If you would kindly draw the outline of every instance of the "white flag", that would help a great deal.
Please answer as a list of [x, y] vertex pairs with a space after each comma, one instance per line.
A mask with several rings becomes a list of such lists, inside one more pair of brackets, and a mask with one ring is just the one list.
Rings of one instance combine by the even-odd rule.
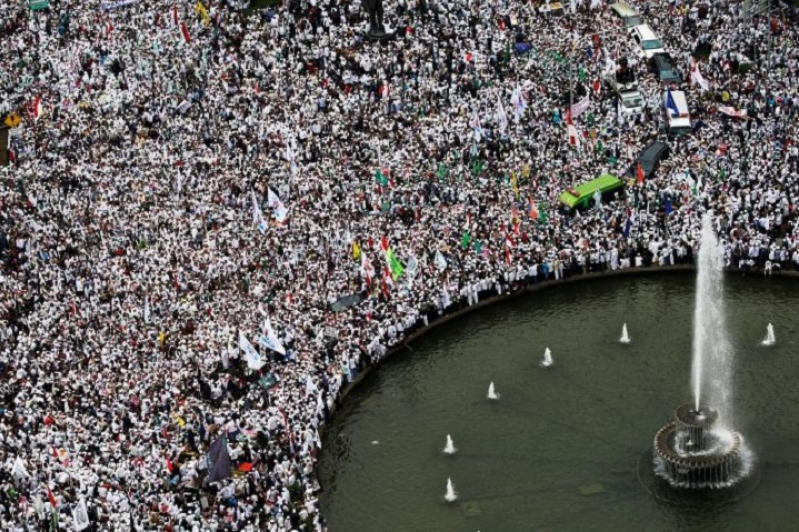
[[90, 526], [90, 522], [86, 505], [85, 500], [81, 499], [77, 505], [72, 510], [73, 524], [76, 532], [80, 532], [89, 527]]
[[12, 469], [12, 474], [16, 477], [23, 478], [30, 478], [30, 474], [28, 473], [23, 461], [20, 457], [17, 457], [14, 462]]
[[443, 271], [447, 266], [447, 262], [440, 250], [436, 250], [435, 260], [435, 264], [438, 269], [438, 270]]
[[260, 355], [246, 338], [243, 332], [240, 332], [239, 337], [239, 347], [245, 354], [248, 367], [256, 371], [261, 369], [265, 364]]
[[279, 223], [284, 223], [288, 215], [288, 210], [285, 206], [281, 201], [276, 193], [270, 188], [268, 190], [268, 204], [273, 210], [273, 216], [275, 220]]
[[522, 92], [520, 88], [517, 87], [513, 92], [511, 98], [511, 102], [513, 106], [514, 114], [514, 119], [517, 123], [523, 115], [527, 105]]
[[150, 324], [150, 313], [149, 298], [146, 298], [143, 313], [143, 318], [146, 324]]
[[251, 193], [253, 212], [253, 216], [254, 222], [261, 233], [265, 233], [267, 228], [267, 224], [264, 218], [256, 195], [254, 189]]
[[267, 316], [264, 326], [263, 333], [259, 340], [262, 346], [277, 352], [282, 355], [286, 355], [286, 350], [279, 341], [275, 332], [271, 325], [270, 319]]
[[694, 63], [691, 71], [691, 75], [690, 80], [692, 86], [694, 83], [698, 84], [702, 92], [708, 91], [710, 87], [708, 82], [703, 76], [699, 70], [697, 63]]
[[504, 135], [507, 129], [508, 121], [507, 115], [501, 100], [498, 95], [497, 102], [497, 114], [496, 116], [500, 133]]

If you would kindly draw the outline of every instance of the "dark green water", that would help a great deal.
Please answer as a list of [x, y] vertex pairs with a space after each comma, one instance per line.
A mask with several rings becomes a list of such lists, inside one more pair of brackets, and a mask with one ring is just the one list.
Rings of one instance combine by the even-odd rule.
[[[322, 507], [332, 532], [384, 532], [651, 531], [765, 531], [798, 529], [793, 509], [799, 484], [799, 369], [797, 365], [799, 280], [727, 278], [727, 322], [735, 351], [735, 411], [733, 427], [741, 432], [761, 462], [761, 483], [748, 497], [712, 513], [658, 505], [640, 486], [634, 473], [636, 461], [661, 425], [671, 420], [674, 407], [690, 400], [691, 327], [694, 299], [694, 274], [607, 279], [561, 286], [512, 300], [444, 324], [388, 360], [349, 396], [327, 434], [319, 471], [323, 484]], [[758, 346], [770, 321], [774, 326], [778, 345], [768, 348]], [[451, 477], [460, 498], [451, 505], [443, 501], [447, 478]], [[551, 347], [556, 365], [545, 370], [537, 365], [546, 347]], [[439, 453], [449, 432], [459, 452], [452, 457]], [[484, 398], [490, 381], [494, 381], [501, 400], [492, 403]], [[622, 323], [627, 322], [632, 344], [618, 344]]]

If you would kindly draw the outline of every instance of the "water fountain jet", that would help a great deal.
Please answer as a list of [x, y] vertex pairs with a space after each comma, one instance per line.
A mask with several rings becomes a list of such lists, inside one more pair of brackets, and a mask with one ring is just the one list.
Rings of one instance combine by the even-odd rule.
[[455, 492], [453, 484], [450, 477], [449, 479], [448, 477], [446, 492], [445, 496], [445, 500], [450, 503], [455, 501], [458, 497], [457, 493]]
[[625, 322], [623, 325], [621, 337], [620, 336], [619, 342], [623, 344], [629, 344], [631, 340], [628, 334], [627, 325]]
[[454, 443], [450, 435], [448, 434], [446, 438], [446, 443], [444, 448], [442, 452], [449, 455], [456, 454], [457, 450], [454, 445]]
[[[694, 320], [693, 352], [691, 382], [693, 390], [693, 402], [678, 407], [674, 414], [674, 420], [661, 428], [655, 435], [653, 449], [655, 474], [664, 486], [673, 490], [715, 491], [738, 487], [751, 474], [753, 459], [740, 434], [729, 429], [732, 417], [731, 398], [732, 353], [725, 321], [723, 290], [723, 265], [719, 244], [714, 232], [712, 218], [707, 213], [702, 220], [701, 242], [698, 257], [697, 293]], [[721, 410], [725, 417], [721, 421]]]
[[554, 364], [552, 363], [554, 362], [552, 356], [550, 348], [546, 347], [544, 354], [544, 357], [540, 364], [544, 367], [549, 367]]
[[495, 400], [499, 399], [499, 394], [495, 392], [495, 387], [493, 381], [492, 381], [489, 386], [487, 397], [490, 400]]
[[773, 346], [776, 342], [776, 340], [773, 326], [770, 322], [767, 326], [767, 331], [766, 336], [761, 343], [762, 346]]

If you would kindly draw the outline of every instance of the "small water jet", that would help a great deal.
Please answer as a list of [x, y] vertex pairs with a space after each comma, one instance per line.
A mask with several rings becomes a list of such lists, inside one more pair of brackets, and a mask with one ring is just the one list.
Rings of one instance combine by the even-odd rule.
[[628, 334], [627, 325], [625, 322], [623, 325], [621, 337], [620, 336], [619, 342], [623, 344], [629, 344], [631, 340]]
[[455, 448], [454, 443], [450, 435], [448, 434], [446, 438], [446, 443], [444, 449], [441, 451], [445, 454], [451, 455], [456, 453], [457, 452], [457, 448]]
[[552, 366], [554, 361], [553, 360], [550, 348], [546, 347], [543, 360], [539, 363], [544, 367], [548, 367]]
[[489, 386], [487, 397], [490, 400], [496, 400], [500, 397], [498, 393], [496, 393], [495, 388], [493, 381], [492, 381]]
[[[700, 247], [698, 258], [697, 292], [694, 319], [693, 355], [691, 380], [694, 393], [693, 402], [677, 407], [673, 421], [662, 427], [655, 436], [653, 445], [654, 473], [666, 487], [682, 492], [686, 490], [719, 492], [735, 487], [742, 488], [740, 481], [748, 477], [753, 468], [753, 457], [740, 434], [727, 428], [731, 425], [732, 360], [733, 356], [725, 321], [723, 289], [723, 265], [718, 241], [714, 233], [712, 218], [707, 214], [703, 217]], [[684, 498], [653, 488], [653, 494], [684, 503]], [[721, 422], [718, 407], [723, 407], [725, 418]], [[721, 498], [728, 497], [728, 493], [715, 494]], [[693, 496], [698, 502], [704, 497]]]
[[767, 326], [767, 331], [766, 336], [761, 343], [762, 346], [771, 346], [775, 345], [776, 341], [773, 325], [770, 322]]
[[444, 497], [446, 501], [450, 503], [455, 501], [458, 497], [457, 493], [455, 492], [453, 484], [450, 477], [449, 479], [448, 477], [446, 492]]

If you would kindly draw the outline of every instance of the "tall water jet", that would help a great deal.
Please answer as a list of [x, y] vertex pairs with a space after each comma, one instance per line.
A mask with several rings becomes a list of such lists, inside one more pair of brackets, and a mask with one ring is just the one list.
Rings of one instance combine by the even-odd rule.
[[761, 343], [762, 346], [773, 346], [776, 342], [776, 340], [773, 326], [770, 322], [767, 326], [767, 331], [766, 336]]
[[552, 365], [553, 364], [553, 360], [550, 348], [546, 347], [543, 360], [541, 361], [541, 365], [544, 367], [548, 367]]
[[444, 449], [441, 451], [445, 454], [451, 455], [456, 453], [457, 449], [455, 448], [454, 443], [450, 435], [448, 434], [446, 438], [446, 443]]
[[496, 393], [495, 388], [493, 381], [492, 381], [489, 386], [487, 397], [490, 400], [495, 400], [499, 399], [499, 394]]
[[707, 214], [703, 217], [698, 262], [697, 291], [695, 311], [691, 384], [693, 389], [694, 401], [676, 408], [674, 420], [660, 429], [654, 437], [654, 473], [671, 488], [722, 491], [739, 485], [740, 481], [750, 476], [753, 459], [740, 434], [731, 430], [731, 377], [732, 353], [725, 324], [723, 290], [723, 267], [721, 251], [713, 229], [713, 219]]
[[453, 502], [457, 500], [458, 496], [454, 489], [453, 482], [452, 484], [451, 478], [448, 478], [446, 491], [444, 499], [448, 502]]
[[619, 340], [620, 343], [625, 344], [629, 344], [631, 340], [628, 334], [627, 326], [625, 322], [623, 325], [621, 336]]
[[731, 370], [733, 353], [730, 344], [725, 322], [725, 307], [723, 295], [723, 269], [722, 252], [714, 232], [712, 217], [707, 213], [702, 219], [701, 239], [698, 257], [697, 293], [694, 317], [692, 375], [694, 410], [699, 411], [702, 405], [710, 405], [722, 412], [725, 420], [729, 421], [732, 416], [732, 400]]

